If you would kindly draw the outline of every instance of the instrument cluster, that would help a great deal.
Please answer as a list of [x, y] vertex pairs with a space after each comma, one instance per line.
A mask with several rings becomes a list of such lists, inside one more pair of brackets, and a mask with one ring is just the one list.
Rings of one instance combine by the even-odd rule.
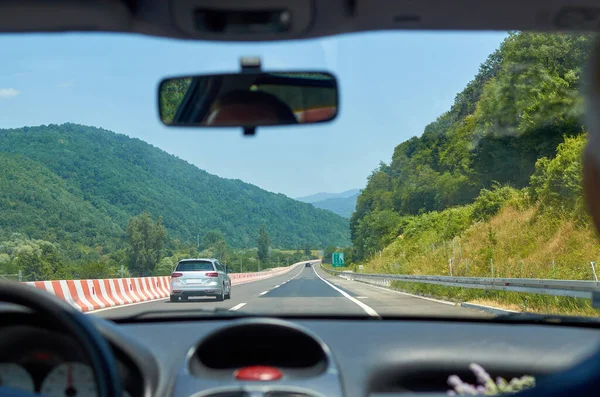
[[[62, 334], [49, 330], [24, 326], [14, 326], [0, 330], [0, 386], [16, 388], [46, 396], [86, 396], [93, 397], [97, 395], [97, 386], [93, 370], [74, 340]], [[132, 378], [128, 367], [117, 356], [117, 362], [124, 388], [123, 397], [140, 396], [142, 392], [138, 388], [138, 383]]]

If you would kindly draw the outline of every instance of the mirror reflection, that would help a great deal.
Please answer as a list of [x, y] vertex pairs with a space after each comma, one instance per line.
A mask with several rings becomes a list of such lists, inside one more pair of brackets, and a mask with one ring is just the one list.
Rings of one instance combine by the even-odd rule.
[[332, 120], [336, 117], [338, 109], [338, 92], [336, 78], [330, 74], [318, 72], [291, 72], [289, 73], [250, 73], [192, 76], [164, 80], [159, 87], [159, 106], [161, 119], [166, 125], [177, 126], [229, 126], [254, 127], [259, 126], [305, 124], [324, 122]]

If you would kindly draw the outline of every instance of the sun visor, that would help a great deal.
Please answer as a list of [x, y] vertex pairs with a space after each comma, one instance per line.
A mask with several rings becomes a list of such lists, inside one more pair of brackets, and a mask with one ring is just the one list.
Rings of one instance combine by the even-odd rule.
[[120, 0], [67, 0], [59, 1], [37, 0], [7, 0], [0, 2], [0, 31], [11, 32], [33, 32], [38, 31], [42, 32], [79, 31], [127, 31], [131, 23], [131, 15], [128, 9]]

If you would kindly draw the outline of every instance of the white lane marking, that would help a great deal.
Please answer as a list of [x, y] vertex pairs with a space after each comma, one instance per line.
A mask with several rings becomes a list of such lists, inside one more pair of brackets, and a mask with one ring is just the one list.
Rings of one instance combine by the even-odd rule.
[[351, 296], [344, 291], [337, 287], [320, 276], [317, 272], [313, 266], [313, 270], [317, 277], [322, 281], [351, 301], [360, 307], [369, 315], [375, 317], [380, 317], [378, 313], [373, 309], [369, 306]]
[[298, 273], [293, 277], [288, 281], [290, 281], [296, 278], [297, 277], [303, 272], [304, 268], [305, 267], [300, 267], [300, 272]]
[[157, 299], [153, 300], [134, 303], [125, 304], [117, 306], [104, 308], [91, 311], [87, 312], [84, 313], [87, 314], [94, 314], [98, 312], [126, 307], [142, 304], [151, 303], [166, 300], [170, 298], [160, 298], [162, 299]]
[[358, 296], [355, 298], [360, 299], [366, 299], [369, 297], [365, 296]]
[[304, 268], [302, 266], [301, 269], [299, 273], [298, 273], [293, 277], [291, 279], [273, 287], [269, 290], [261, 292], [258, 296], [262, 296], [266, 294], [272, 290], [277, 288], [289, 281], [293, 280], [301, 274]]
[[236, 311], [242, 307], [246, 305], [246, 303], [241, 303], [229, 309], [229, 311]]

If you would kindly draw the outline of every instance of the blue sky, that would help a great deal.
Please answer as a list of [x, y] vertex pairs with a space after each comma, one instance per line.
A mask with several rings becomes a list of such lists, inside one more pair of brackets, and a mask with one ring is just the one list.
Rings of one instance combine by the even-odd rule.
[[[323, 191], [337, 192], [364, 187], [367, 177], [382, 161], [389, 162], [395, 146], [413, 136], [421, 135], [423, 128], [450, 107], [455, 97], [476, 74], [479, 66], [507, 35], [503, 33], [441, 33], [377, 32], [306, 41], [260, 44], [234, 44], [189, 42], [129, 35], [101, 34], [3, 35], [0, 39], [3, 56], [0, 65], [0, 128], [5, 128], [69, 122], [101, 127], [141, 139], [216, 175], [244, 180], [267, 190], [297, 197]], [[243, 138], [239, 129], [185, 129], [164, 127], [158, 120], [156, 93], [159, 82], [163, 77], [190, 74], [238, 71], [240, 56], [261, 56], [264, 70], [329, 70], [338, 77], [340, 90], [340, 113], [334, 122], [317, 126], [259, 129], [256, 138]]]

